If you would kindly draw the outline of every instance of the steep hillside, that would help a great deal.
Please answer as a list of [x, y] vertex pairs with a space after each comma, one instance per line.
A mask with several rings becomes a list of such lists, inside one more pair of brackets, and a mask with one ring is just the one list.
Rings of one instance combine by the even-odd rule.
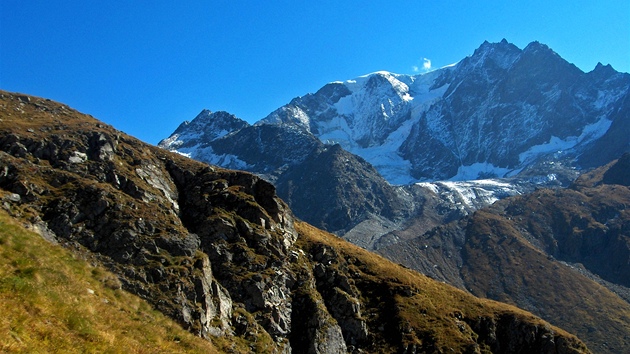
[[408, 204], [398, 194], [396, 190], [385, 181], [369, 163], [345, 151], [338, 145], [319, 148], [306, 158], [304, 163], [290, 168], [277, 181], [279, 196], [292, 206], [292, 210], [298, 215], [304, 215], [304, 220], [322, 229], [334, 231], [341, 234], [347, 233], [359, 221], [381, 217], [394, 223], [407, 217], [409, 213], [405, 208]]
[[212, 167], [145, 144], [64, 105], [38, 98], [4, 92], [0, 94], [0, 188], [3, 208], [14, 218], [29, 225], [50, 241], [60, 243], [78, 255], [104, 266], [117, 276], [122, 288], [138, 295], [196, 335], [211, 340], [217, 348], [230, 352], [297, 352], [320, 353], [362, 352], [509, 352], [580, 353], [589, 352], [580, 341], [568, 333], [514, 307], [478, 298], [392, 263], [294, 219], [289, 209], [276, 195], [272, 185], [253, 175]]
[[[430, 231], [410, 241], [394, 245], [379, 251], [388, 258], [467, 290], [476, 295], [515, 304], [575, 333], [585, 340], [595, 352], [617, 353], [630, 345], [630, 215], [627, 210], [630, 203], [630, 154], [626, 154], [617, 161], [580, 177], [569, 189], [541, 189], [535, 192], [505, 199], [462, 220]], [[398, 233], [413, 234], [418, 228], [414, 226]]]
[[0, 314], [0, 353], [49, 353], [53, 352], [80, 353], [92, 352], [127, 353], [167, 352], [172, 353], [218, 353], [211, 343], [191, 334], [162, 314], [152, 309], [148, 303], [120, 289], [121, 284], [115, 275], [57, 245], [53, 245], [32, 230], [28, 230], [7, 215], [5, 211], [0, 211]]

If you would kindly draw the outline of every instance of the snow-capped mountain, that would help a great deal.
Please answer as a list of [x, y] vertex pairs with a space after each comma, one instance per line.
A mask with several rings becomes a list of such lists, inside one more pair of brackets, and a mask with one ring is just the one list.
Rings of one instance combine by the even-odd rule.
[[411, 176], [412, 163], [401, 155], [400, 149], [420, 115], [442, 96], [447, 86], [432, 88], [435, 81], [442, 71], [415, 76], [400, 75], [387, 72], [378, 72], [344, 82], [334, 82], [326, 85], [316, 93], [297, 98], [260, 121], [256, 125], [275, 124], [283, 124], [297, 126], [314, 135], [327, 144], [339, 144], [346, 150], [367, 160], [392, 184], [406, 184], [417, 180]]
[[[437, 198], [463, 197], [467, 193], [477, 197], [476, 202], [462, 203], [463, 215], [499, 197], [517, 193], [528, 183], [568, 181], [576, 169], [603, 165], [630, 149], [630, 75], [600, 64], [591, 72], [585, 73], [541, 43], [533, 42], [522, 50], [504, 40], [499, 43], [484, 43], [470, 56], [453, 65], [420, 75], [404, 75], [385, 72], [377, 72], [351, 80], [328, 83], [316, 92], [295, 98], [252, 126], [228, 113], [204, 111], [192, 121], [183, 123], [171, 136], [161, 142], [160, 146], [209, 163], [259, 174], [276, 185], [279, 195], [288, 202], [299, 217], [319, 227], [345, 234], [365, 221], [370, 223], [371, 236], [360, 233], [366, 245], [375, 245], [375, 229], [388, 233], [406, 219], [421, 212], [428, 193], [438, 191]], [[477, 180], [515, 176], [518, 186], [505, 193], [499, 182], [490, 184], [420, 185], [393, 188], [392, 185], [408, 185], [421, 182]], [[547, 172], [552, 167], [564, 166], [565, 171]]]
[[[513, 175], [551, 153], [575, 157], [585, 152], [589, 144], [604, 136], [614, 121], [628, 121], [628, 110], [619, 110], [623, 102], [627, 100], [630, 75], [599, 64], [592, 72], [584, 73], [544, 45], [534, 41], [522, 50], [504, 40], [499, 43], [483, 43], [473, 54], [454, 65], [419, 75], [403, 75], [386, 72], [378, 72], [343, 82], [331, 82], [315, 93], [296, 98], [257, 123], [257, 127], [268, 125], [295, 127], [316, 137], [325, 144], [339, 144], [346, 150], [367, 160], [392, 184], [405, 184], [421, 181], [453, 179], [462, 180]], [[228, 131], [222, 123], [224, 118], [209, 125], [211, 115], [205, 110], [193, 122], [182, 126], [160, 145], [171, 150], [190, 151], [191, 156], [214, 163], [228, 160], [229, 167], [248, 169], [247, 163], [236, 163], [240, 154], [239, 148], [221, 153], [193, 151], [192, 144], [199, 147], [225, 135]], [[239, 129], [232, 122], [229, 129]], [[623, 146], [629, 139], [616, 143]]]
[[300, 127], [316, 136], [324, 143], [338, 143], [345, 149], [366, 159], [392, 184], [404, 184], [418, 181], [452, 179], [465, 180], [483, 177], [513, 175], [549, 153], [580, 154], [588, 144], [603, 136], [616, 118], [615, 110], [628, 94], [629, 75], [618, 73], [609, 66], [598, 65], [591, 73], [584, 73], [542, 44], [534, 42], [522, 50], [506, 41], [498, 43], [485, 43], [471, 56], [454, 65], [425, 74], [413, 76], [379, 72], [344, 82], [329, 83], [316, 93], [297, 98], [269, 115], [257, 124], [288, 124]]
[[172, 133], [170, 137], [160, 142], [161, 146], [168, 146], [169, 150], [174, 150], [184, 154], [193, 153], [199, 148], [203, 147], [206, 143], [223, 137], [232, 132], [238, 131], [243, 128], [249, 126], [247, 122], [229, 113], [222, 111], [214, 113], [204, 108], [192, 121], [185, 121]]

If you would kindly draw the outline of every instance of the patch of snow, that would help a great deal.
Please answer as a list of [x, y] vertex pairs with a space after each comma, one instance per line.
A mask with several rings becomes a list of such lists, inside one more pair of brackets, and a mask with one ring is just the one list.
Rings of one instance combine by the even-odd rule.
[[222, 130], [216, 133], [216, 135], [215, 140], [225, 136], [229, 133], [230, 133], [229, 131], [224, 129], [225, 130]]
[[290, 112], [290, 115], [299, 121], [303, 126], [308, 128], [309, 126], [310, 118], [301, 108], [292, 106], [286, 109]]
[[193, 154], [193, 158], [207, 163], [227, 168], [241, 170], [246, 170], [251, 167], [251, 166], [244, 161], [240, 160], [237, 156], [230, 154], [216, 155], [210, 147], [206, 148], [199, 149]]
[[360, 147], [357, 141], [362, 137], [368, 135], [373, 126], [362, 120], [374, 114], [371, 110], [374, 105], [366, 105], [363, 101], [365, 92], [358, 90], [358, 86], [364, 84], [369, 75], [348, 81], [344, 84], [352, 86], [353, 94], [343, 97], [332, 106], [338, 114], [328, 121], [317, 121], [318, 139], [327, 144], [339, 143], [344, 149], [365, 159], [370, 162], [389, 183], [396, 185], [413, 183], [418, 180], [411, 177], [411, 163], [400, 156], [398, 150], [409, 135], [412, 127], [429, 107], [441, 99], [448, 88], [447, 84], [433, 90], [430, 89], [439, 73], [428, 73], [415, 76], [399, 75], [386, 72], [375, 73], [386, 77], [397, 93], [399, 99], [384, 92], [378, 108], [378, 114], [386, 120], [401, 117], [402, 107], [411, 111], [410, 118], [400, 121], [398, 127], [386, 137], [384, 142], [378, 145], [366, 147]]
[[355, 110], [354, 105], [354, 100], [352, 95], [348, 95], [339, 99], [333, 106], [337, 111], [339, 115], [347, 116], [352, 114]]
[[585, 126], [579, 136], [572, 136], [562, 139], [555, 136], [551, 137], [549, 142], [547, 143], [534, 146], [519, 155], [519, 159], [520, 163], [528, 163], [537, 157], [552, 152], [562, 153], [573, 148], [580, 143], [587, 143], [601, 137], [607, 132], [613, 122], [605, 117], [601, 117], [597, 122]]
[[224, 155], [212, 155], [210, 159], [207, 160], [208, 163], [220, 166], [226, 166], [227, 168], [239, 170], [247, 170], [251, 166], [244, 161], [240, 160], [237, 156], [230, 154], [226, 154]]
[[460, 181], [420, 182], [415, 184], [430, 190], [454, 204], [463, 204], [470, 208], [475, 209], [489, 205], [508, 196], [520, 194], [520, 192], [511, 184], [498, 179], [480, 179], [482, 180]]
[[352, 149], [353, 141], [352, 134], [352, 130], [348, 125], [348, 123], [345, 118], [345, 113], [332, 118], [329, 122], [320, 122], [318, 125], [318, 129], [321, 133], [318, 137], [323, 143], [331, 145], [334, 144], [340, 144], [344, 149], [348, 150]]
[[604, 135], [609, 129], [613, 121], [606, 118], [607, 117], [602, 117], [596, 122], [592, 124], [585, 126], [581, 134], [578, 138], [578, 143], [584, 143], [592, 141], [598, 139]]
[[498, 177], [502, 177], [512, 170], [507, 168], [497, 167], [490, 163], [486, 162], [479, 162], [471, 165], [461, 165], [458, 169], [457, 174], [449, 179], [449, 181], [464, 181], [475, 180], [486, 175], [493, 175]]
[[438, 194], [439, 194], [439, 190], [435, 182], [417, 182], [415, 184], [421, 187], [431, 190], [433, 193]]
[[168, 146], [165, 147], [169, 149], [169, 150], [177, 153], [183, 156], [185, 156], [189, 158], [196, 158], [197, 155], [203, 154], [203, 150], [200, 145], [201, 144], [197, 144], [191, 147], [181, 148], [179, 148], [175, 149], [175, 148]]
[[552, 136], [548, 143], [537, 145], [531, 147], [525, 152], [519, 154], [519, 159], [520, 163], [528, 163], [541, 155], [546, 154], [552, 152], [560, 152], [569, 149], [573, 147], [577, 144], [577, 137], [568, 137], [567, 139], [563, 140], [555, 136]]
[[444, 66], [438, 69], [438, 70], [441, 69], [453, 68], [454, 67], [458, 64], [459, 64], [459, 61], [451, 64], [449, 64]]
[[191, 153], [189, 152], [183, 152], [178, 150], [174, 150], [174, 152], [185, 157], [190, 158], [191, 158]]
[[172, 134], [171, 136], [161, 141], [160, 145], [163, 146], [168, 149], [175, 148], [182, 145], [183, 144], [183, 140], [179, 139], [180, 135], [181, 134]]
[[390, 184], [397, 185], [409, 184], [418, 181], [411, 176], [411, 162], [402, 158], [398, 152], [399, 147], [407, 138], [415, 121], [414, 118], [406, 121], [396, 130], [387, 137], [383, 144], [366, 148], [362, 148], [355, 144], [346, 148], [350, 152], [363, 158], [371, 163], [375, 168]]
[[607, 107], [612, 103], [617, 102], [623, 95], [627, 94], [628, 90], [619, 90], [615, 92], [599, 90], [597, 99], [592, 104], [593, 108], [600, 110]]

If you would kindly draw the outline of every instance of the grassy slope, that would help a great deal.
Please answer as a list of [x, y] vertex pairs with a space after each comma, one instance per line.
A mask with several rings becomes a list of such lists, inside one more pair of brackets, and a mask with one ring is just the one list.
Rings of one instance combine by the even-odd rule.
[[[513, 316], [524, 323], [531, 323], [538, 327], [549, 328], [558, 335], [573, 338], [575, 337], [564, 330], [555, 327], [525, 311], [509, 305], [485, 299], [478, 298], [444, 283], [435, 281], [413, 270], [407, 269], [384, 258], [340, 239], [305, 223], [297, 223], [296, 227], [300, 235], [300, 247], [307, 251], [319, 243], [333, 247], [341, 257], [352, 262], [349, 272], [355, 275], [352, 279], [365, 296], [368, 291], [372, 292], [369, 299], [363, 299], [364, 304], [375, 300], [385, 300], [381, 304], [371, 303], [364, 316], [368, 322], [380, 323], [385, 329], [385, 339], [389, 336], [402, 336], [401, 341], [409, 344], [430, 345], [438, 352], [466, 352], [473, 348], [477, 334], [472, 332], [469, 321], [485, 317], [500, 318], [505, 315]], [[386, 343], [378, 343], [371, 349], [386, 350], [394, 350]], [[575, 349], [587, 351], [579, 342], [573, 342]], [[387, 303], [392, 293], [395, 303]], [[490, 349], [482, 345], [479, 349], [483, 352]]]
[[[547, 255], [536, 249], [520, 237], [513, 226], [492, 214], [480, 212], [475, 215], [476, 221], [465, 248], [466, 256], [469, 260], [461, 272], [475, 295], [494, 298], [500, 301], [517, 304], [522, 307], [530, 306], [529, 310], [564, 328], [571, 330], [587, 342], [592, 349], [612, 346], [617, 349], [625, 347], [625, 338], [630, 331], [630, 306], [609, 290], [589, 279], [582, 277], [568, 267], [550, 261]], [[473, 279], [470, 274], [478, 274]]]
[[38, 235], [23, 228], [4, 212], [0, 212], [0, 314], [0, 352], [44, 353], [49, 352], [116, 353], [170, 353], [181, 352], [216, 353], [216, 349], [208, 342], [194, 336], [157, 311], [153, 310], [149, 304], [135, 296], [120, 290], [115, 277], [99, 267], [92, 267], [86, 262], [75, 257], [68, 251], [59, 246], [52, 245]]

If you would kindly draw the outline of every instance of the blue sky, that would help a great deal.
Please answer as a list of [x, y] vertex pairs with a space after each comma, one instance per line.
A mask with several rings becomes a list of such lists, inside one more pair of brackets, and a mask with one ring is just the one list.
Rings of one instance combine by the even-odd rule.
[[65, 103], [152, 144], [169, 135], [183, 120], [192, 120], [201, 109], [224, 110], [253, 123], [295, 97], [314, 92], [328, 82], [349, 79], [379, 70], [405, 74], [423, 71], [428, 62], [435, 68], [456, 62], [471, 54], [485, 40], [497, 42], [504, 38], [521, 48], [536, 40], [548, 45], [561, 56], [584, 71], [591, 71], [598, 62], [611, 65], [619, 71], [630, 72], [630, 2], [626, 0], [588, 1], [326, 1], [95, 1], [57, 1], [1, 0], [0, 5], [0, 89], [41, 96]]

